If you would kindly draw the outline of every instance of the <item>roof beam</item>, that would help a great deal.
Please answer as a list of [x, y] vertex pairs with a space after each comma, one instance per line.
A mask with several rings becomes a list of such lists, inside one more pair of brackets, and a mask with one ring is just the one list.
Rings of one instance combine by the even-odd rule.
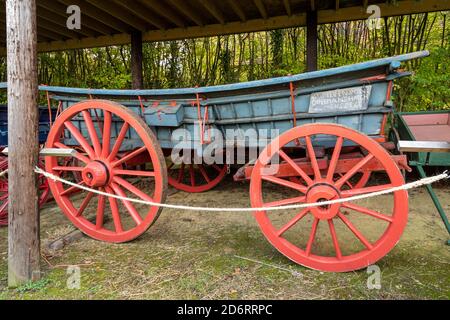
[[236, 1], [237, 0], [228, 0], [228, 2], [230, 5], [232, 9], [240, 19], [240, 20], [244, 22], [247, 20], [245, 14], [245, 13], [240, 6]]
[[114, 0], [117, 4], [129, 10], [135, 15], [143, 20], [149, 24], [150, 24], [161, 30], [167, 29], [167, 24], [162, 19], [155, 15], [150, 15], [148, 8], [141, 3], [135, 0]]
[[[223, 25], [219, 24], [209, 25], [204, 27], [198, 26], [183, 28], [178, 28], [161, 31], [157, 30], [148, 31], [143, 34], [143, 41], [161, 41], [212, 36], [224, 34], [233, 34], [277, 29], [278, 28], [284, 28], [305, 26], [306, 22], [306, 14], [294, 14], [291, 16], [284, 16], [272, 17], [266, 20], [260, 19], [248, 20], [244, 22], [239, 21], [227, 23]], [[38, 48], [39, 52], [44, 52], [97, 47], [129, 44], [131, 39], [129, 34], [124, 33], [115, 35], [94, 37], [79, 39], [72, 39], [64, 41], [42, 42], [38, 44]], [[381, 17], [439, 11], [445, 11], [450, 10], [450, 0], [430, 0], [418, 2], [414, 0], [399, 1], [396, 5], [390, 5], [386, 3], [380, 3]], [[361, 5], [356, 7], [344, 7], [337, 11], [333, 8], [329, 10], [319, 10], [318, 15], [318, 23], [322, 24], [356, 20], [365, 20], [370, 15], [361, 9]], [[0, 49], [0, 55], [6, 55], [5, 46]], [[38, 4], [42, 3], [45, 0], [38, 0]], [[38, 34], [41, 38], [46, 35]]]
[[203, 26], [204, 24], [200, 15], [199, 15], [193, 10], [192, 10], [190, 6], [186, 4], [185, 0], [169, 0], [172, 5], [183, 14], [199, 26]]
[[267, 19], [268, 17], [267, 11], [262, 1], [263, 0], [254, 0], [254, 2], [258, 9], [263, 19]]
[[182, 18], [175, 14], [166, 7], [162, 5], [160, 1], [156, 0], [147, 0], [143, 3], [148, 7], [149, 7], [158, 14], [163, 17], [164, 17], [177, 26], [181, 28], [182, 28], [186, 25], [185, 24]]
[[85, 0], [85, 1], [102, 10], [112, 16], [113, 16], [121, 21], [125, 24], [127, 24], [136, 30], [145, 31], [147, 30], [147, 24], [139, 18], [132, 14], [126, 9], [123, 7], [118, 5], [112, 1]]
[[[50, 11], [44, 10], [40, 7], [37, 7], [37, 12], [38, 20], [45, 20], [49, 22], [53, 22], [61, 27], [66, 25], [67, 19], [54, 13]], [[83, 36], [88, 36], [86, 37], [94, 36], [98, 35], [98, 32], [90, 28], [83, 24], [83, 27], [79, 30], [75, 31], [78, 33]]]
[[[40, 25], [37, 28], [39, 34], [44, 35], [44, 36], [52, 41], [58, 41], [63, 40], [65, 36], [59, 33], [53, 31], [55, 30], [52, 28], [42, 27], [44, 26]], [[0, 27], [2, 30], [6, 30], [5, 25], [6, 27], [6, 19], [2, 18], [0, 18], [0, 23], [1, 27]], [[72, 37], [68, 37], [66, 38], [70, 38]]]
[[225, 22], [225, 18], [223, 14], [217, 7], [214, 3], [213, 1], [204, 0], [200, 0], [200, 1], [205, 8], [214, 16], [219, 23], [224, 24]]
[[63, 37], [69, 38], [81, 38], [82, 36], [78, 33], [74, 31], [70, 30], [55, 23], [50, 22], [42, 19], [38, 19], [38, 26], [42, 27], [44, 29], [55, 32]]
[[[60, 3], [54, 0], [53, 1], [49, 0], [39, 0], [37, 2], [38, 12], [40, 7], [41, 8], [53, 13], [61, 17], [66, 21], [67, 17], [68, 17], [66, 12], [67, 6]], [[90, 29], [94, 30], [100, 34], [107, 35], [114, 33], [114, 29], [104, 24], [93, 19], [86, 15], [83, 15], [82, 20], [82, 28], [86, 27]]]
[[292, 15], [292, 12], [290, 2], [289, 0], [283, 0], [284, 5], [287, 15], [290, 16]]
[[105, 12], [97, 7], [85, 1], [77, 0], [56, 0], [68, 6], [73, 5], [78, 5], [80, 8], [84, 16], [88, 16], [95, 20], [96, 20], [120, 32], [129, 32], [129, 25], [124, 23], [120, 20], [110, 15], [105, 15]]

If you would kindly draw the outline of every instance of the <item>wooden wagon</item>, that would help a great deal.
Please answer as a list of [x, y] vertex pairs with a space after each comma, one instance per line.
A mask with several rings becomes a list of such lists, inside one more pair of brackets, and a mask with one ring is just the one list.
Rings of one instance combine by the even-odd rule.
[[[57, 176], [70, 172], [79, 173], [78, 185], [123, 197], [132, 197], [157, 203], [165, 203], [168, 184], [187, 192], [204, 192], [216, 186], [226, 175], [237, 160], [236, 154], [244, 149], [245, 163], [235, 174], [235, 180], [250, 180], [250, 201], [261, 230], [272, 245], [291, 260], [308, 267], [326, 271], [348, 271], [367, 267], [386, 255], [397, 243], [407, 222], [408, 208], [408, 195], [406, 191], [397, 191], [382, 200], [390, 204], [386, 212], [380, 212], [358, 203], [346, 202], [300, 210], [270, 211], [259, 209], [264, 208], [340, 199], [402, 185], [405, 181], [400, 169], [409, 169], [405, 155], [392, 155], [393, 146], [386, 137], [388, 119], [395, 109], [391, 99], [394, 80], [410, 74], [400, 69], [402, 62], [427, 56], [428, 51], [409, 54], [326, 70], [260, 81], [200, 88], [152, 90], [97, 90], [74, 88], [40, 87], [49, 92], [59, 111], [46, 143], [47, 148], [75, 150], [74, 161], [69, 164], [56, 156], [46, 156], [46, 171]], [[134, 240], [153, 225], [161, 212], [159, 206], [138, 206], [128, 201], [84, 191], [76, 194], [77, 188], [58, 181], [48, 181], [54, 198], [66, 216], [83, 232], [95, 239], [116, 243]], [[352, 220], [353, 215], [363, 216], [376, 222], [377, 235], [368, 238]], [[355, 244], [349, 245], [351, 239], [339, 232], [350, 233]], [[210, 204], [227, 207], [222, 203], [214, 203], [213, 198]], [[204, 157], [207, 152], [215, 161]], [[300, 222], [307, 224], [299, 229]], [[376, 172], [376, 179], [369, 179]], [[229, 138], [230, 130], [235, 136]]]

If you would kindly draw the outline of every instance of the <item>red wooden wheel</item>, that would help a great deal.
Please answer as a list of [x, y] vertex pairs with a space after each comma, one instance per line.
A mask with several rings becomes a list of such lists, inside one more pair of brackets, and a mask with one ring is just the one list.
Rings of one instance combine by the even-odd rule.
[[[48, 136], [46, 148], [68, 148], [61, 140], [63, 132], [75, 139], [83, 152], [79, 151], [75, 156], [79, 164], [75, 166], [65, 161], [61, 164], [56, 157], [46, 157], [46, 171], [61, 177], [65, 172], [80, 172], [82, 179], [79, 184], [108, 193], [160, 203], [165, 202], [167, 186], [167, 171], [162, 152], [155, 136], [142, 119], [125, 107], [116, 103], [102, 100], [91, 100], [76, 104], [64, 111], [55, 122]], [[50, 187], [56, 201], [66, 216], [82, 231], [93, 238], [104, 241], [117, 243], [131, 241], [146, 231], [157, 220], [162, 208], [136, 205], [129, 202], [84, 191], [79, 193], [74, 193], [75, 187], [68, 187], [59, 182], [49, 181]], [[124, 163], [147, 152], [152, 171], [125, 170]], [[127, 138], [132, 137], [134, 144], [133, 151], [121, 158], [117, 155], [125, 148], [130, 148]], [[73, 120], [81, 120], [84, 130], [80, 130]], [[86, 137], [80, 132], [86, 132]]]
[[191, 193], [199, 193], [209, 191], [215, 187], [224, 179], [227, 174], [228, 166], [225, 164], [215, 164], [209, 165], [204, 163], [202, 164], [196, 164], [191, 161], [193, 163], [187, 164], [184, 162], [176, 166], [174, 163], [170, 164], [168, 168], [168, 181], [170, 185], [179, 190]]
[[[6, 226], [8, 223], [8, 174], [0, 178], [0, 226]], [[38, 179], [39, 195], [39, 206], [43, 205], [47, 202], [50, 191], [47, 179], [43, 175], [39, 175]], [[0, 162], [0, 172], [3, 172], [8, 169], [8, 157], [1, 157]], [[44, 169], [44, 163], [41, 161], [39, 161], [39, 167]]]
[[[251, 203], [253, 207], [272, 207], [292, 204], [311, 203], [344, 198], [385, 189], [404, 184], [404, 179], [396, 164], [379, 144], [363, 134], [343, 126], [334, 124], [313, 124], [294, 128], [275, 139], [261, 154], [253, 169], [250, 185]], [[262, 231], [271, 244], [287, 257], [297, 263], [313, 269], [334, 272], [345, 272], [363, 268], [376, 262], [388, 253], [398, 241], [407, 223], [408, 205], [408, 196], [406, 191], [399, 191], [385, 196], [376, 205], [383, 206], [383, 214], [376, 210], [367, 208], [364, 200], [298, 210], [268, 211], [254, 212]], [[377, 161], [383, 169], [383, 177], [387, 182], [380, 182], [376, 185], [349, 188], [345, 183], [372, 161]], [[342, 146], [350, 142], [357, 145], [366, 151], [365, 156], [356, 160], [340, 179], [335, 178]], [[336, 143], [326, 174], [321, 173], [312, 143], [324, 138], [335, 139]], [[297, 139], [304, 145], [309, 155], [312, 177], [296, 164], [290, 156], [283, 151], [283, 147], [290, 144]], [[277, 154], [297, 172], [302, 179], [302, 183], [291, 182], [289, 178], [277, 177], [273, 170], [269, 169], [272, 159]], [[274, 201], [274, 193], [278, 193], [278, 198]], [[265, 190], [271, 191], [268, 195]]]

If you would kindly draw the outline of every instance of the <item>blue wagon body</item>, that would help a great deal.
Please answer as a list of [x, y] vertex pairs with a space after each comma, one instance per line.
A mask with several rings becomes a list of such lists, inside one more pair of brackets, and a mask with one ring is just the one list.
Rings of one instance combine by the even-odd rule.
[[[149, 90], [99, 90], [42, 86], [41, 89], [52, 93], [55, 100], [59, 101], [64, 109], [80, 101], [91, 98], [114, 100], [132, 109], [136, 114], [140, 114], [157, 135], [161, 147], [169, 149], [180, 145], [180, 140], [172, 141], [173, 131], [180, 129], [185, 129], [181, 145], [186, 148], [201, 149], [210, 141], [214, 141], [214, 135], [220, 133], [227, 138], [227, 130], [254, 130], [259, 136], [261, 132], [268, 132], [251, 143], [244, 137], [243, 141], [247, 147], [265, 146], [274, 135], [279, 135], [297, 125], [312, 123], [338, 123], [357, 130], [376, 139], [382, 139], [387, 114], [393, 112], [393, 105], [390, 99], [390, 87], [393, 80], [411, 74], [400, 71], [401, 62], [427, 56], [428, 52], [424, 51], [326, 70], [278, 78], [234, 84], [197, 88]], [[140, 146], [140, 142], [131, 135], [131, 131], [122, 148], [130, 150]], [[73, 121], [83, 134], [87, 131], [83, 118]], [[319, 136], [314, 143], [326, 146], [332, 145], [334, 141], [321, 141]], [[76, 141], [67, 134], [65, 144], [76, 145]], [[204, 130], [202, 135], [198, 125], [200, 121], [204, 123]], [[117, 129], [112, 135], [113, 140], [118, 134]], [[113, 128], [121, 128], [119, 122]], [[101, 119], [102, 115], [91, 115]], [[197, 106], [197, 94], [200, 100]], [[333, 102], [337, 103], [333, 109]]]
[[[44, 144], [46, 142], [47, 136], [50, 130], [51, 125], [50, 124], [50, 119], [49, 112], [47, 107], [39, 107], [39, 134], [38, 138], [40, 144]], [[8, 146], [8, 117], [7, 112], [8, 110], [7, 105], [0, 105], [0, 147]], [[56, 117], [56, 110], [52, 110], [52, 118]]]

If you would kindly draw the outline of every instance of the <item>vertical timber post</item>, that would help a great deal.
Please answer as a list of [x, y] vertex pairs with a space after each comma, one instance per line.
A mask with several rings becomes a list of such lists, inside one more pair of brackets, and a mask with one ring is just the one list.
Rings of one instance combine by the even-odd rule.
[[317, 70], [318, 62], [317, 64], [318, 58], [318, 32], [317, 28], [318, 24], [318, 20], [317, 11], [309, 11], [307, 14], [307, 51], [306, 58], [307, 70], [308, 72]]
[[39, 147], [38, 142], [38, 102], [37, 49], [36, 0], [6, 0], [6, 9], [8, 89], [8, 120], [9, 170], [8, 174], [9, 182], [9, 205], [8, 210], [9, 218], [8, 283], [10, 287], [16, 287], [27, 282], [39, 280], [40, 276], [40, 249], [38, 193], [37, 180], [34, 169], [38, 162]]
[[131, 33], [131, 62], [132, 84], [132, 89], [143, 89], [143, 56], [142, 33], [139, 31], [135, 31]]

